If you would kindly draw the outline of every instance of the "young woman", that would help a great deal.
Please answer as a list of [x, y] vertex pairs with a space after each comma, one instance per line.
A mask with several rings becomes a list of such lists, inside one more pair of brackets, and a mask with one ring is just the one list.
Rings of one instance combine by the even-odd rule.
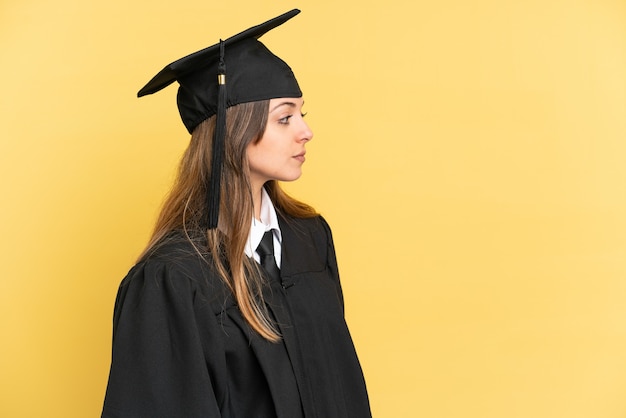
[[161, 212], [149, 245], [121, 284], [115, 306], [112, 363], [102, 417], [286, 417], [371, 417], [364, 379], [343, 314], [343, 302], [330, 226], [309, 206], [286, 195], [276, 181], [292, 181], [300, 177], [307, 142], [314, 136], [304, 119], [302, 95], [290, 68], [258, 41], [258, 37], [299, 13], [295, 10], [168, 65], [139, 94], [151, 94], [177, 80], [179, 84], [178, 105], [183, 121], [193, 136], [181, 163], [177, 179]]

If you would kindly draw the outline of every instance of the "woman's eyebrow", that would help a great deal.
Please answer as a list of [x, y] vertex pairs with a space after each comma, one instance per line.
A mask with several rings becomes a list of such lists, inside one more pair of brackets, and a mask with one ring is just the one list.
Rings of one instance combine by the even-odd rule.
[[[286, 102], [282, 102], [270, 109], [270, 113], [282, 106], [288, 106], [292, 108], [297, 107], [297, 104], [293, 102], [285, 101]], [[302, 106], [304, 106], [304, 100], [302, 103]]]
[[270, 110], [270, 113], [274, 111], [280, 107], [285, 105], [294, 108], [292, 107], [296, 107], [296, 104], [292, 102], [282, 102], [277, 105]]

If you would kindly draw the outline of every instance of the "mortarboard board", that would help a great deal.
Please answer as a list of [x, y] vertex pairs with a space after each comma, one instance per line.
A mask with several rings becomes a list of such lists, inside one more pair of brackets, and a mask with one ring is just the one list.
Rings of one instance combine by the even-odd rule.
[[176, 81], [180, 84], [176, 101], [184, 124], [190, 133], [203, 121], [217, 114], [212, 160], [211, 177], [208, 193], [208, 229], [217, 227], [219, 207], [221, 170], [224, 149], [225, 119], [225, 109], [236, 104], [282, 97], [301, 97], [302, 93], [291, 69], [285, 62], [271, 52], [258, 40], [262, 35], [297, 15], [300, 11], [295, 9], [251, 28], [216, 44], [186, 56], [169, 64], [149, 81], [138, 93], [139, 97], [157, 92]]

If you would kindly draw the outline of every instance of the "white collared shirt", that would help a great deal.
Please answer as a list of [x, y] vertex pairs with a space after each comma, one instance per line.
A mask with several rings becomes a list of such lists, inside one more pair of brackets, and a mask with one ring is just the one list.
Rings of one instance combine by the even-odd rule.
[[260, 216], [260, 221], [253, 217], [249, 235], [244, 249], [245, 253], [248, 257], [252, 257], [258, 262], [260, 262], [260, 257], [255, 251], [266, 231], [273, 230], [273, 236], [274, 254], [277, 266], [280, 268], [281, 264], [281, 249], [282, 237], [276, 212], [269, 196], [263, 187], [262, 194]]

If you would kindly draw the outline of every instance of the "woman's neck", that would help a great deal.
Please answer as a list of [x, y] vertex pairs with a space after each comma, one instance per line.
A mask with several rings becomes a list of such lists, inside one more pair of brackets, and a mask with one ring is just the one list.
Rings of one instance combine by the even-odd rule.
[[254, 217], [256, 220], [260, 220], [261, 207], [262, 199], [262, 191], [263, 185], [259, 186], [261, 187], [253, 187], [252, 193], [253, 203], [253, 211]]

